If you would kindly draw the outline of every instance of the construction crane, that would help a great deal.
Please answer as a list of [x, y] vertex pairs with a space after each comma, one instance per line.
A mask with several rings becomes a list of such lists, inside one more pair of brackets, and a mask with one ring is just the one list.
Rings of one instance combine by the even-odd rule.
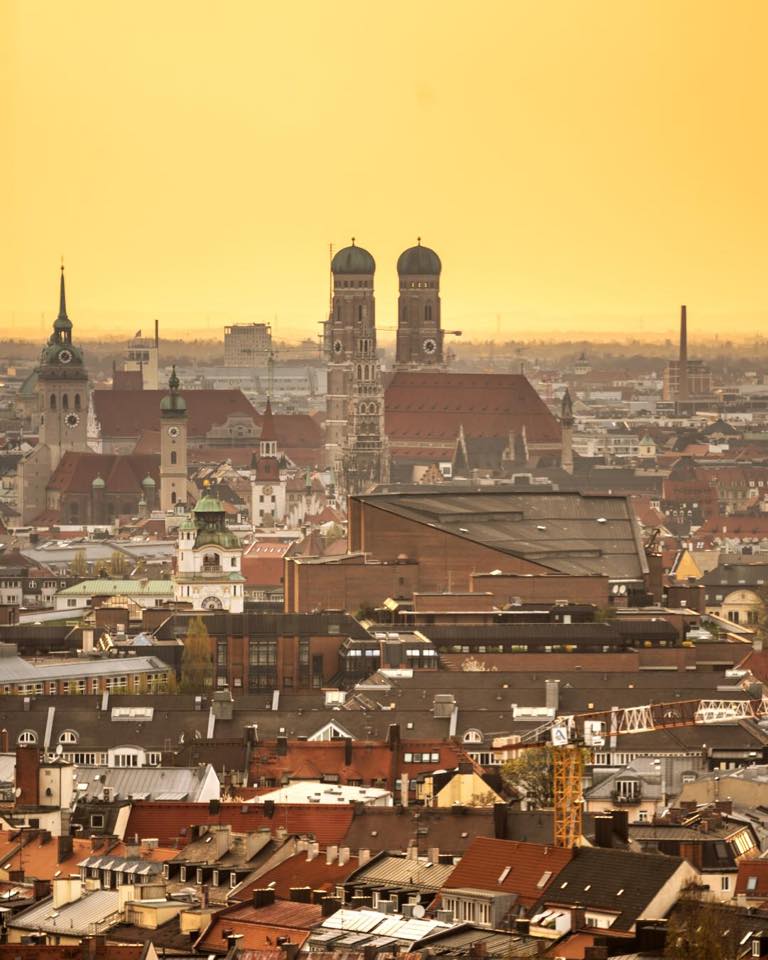
[[511, 737], [497, 738], [492, 749], [512, 753], [551, 744], [553, 759], [554, 842], [557, 847], [576, 847], [583, 833], [583, 782], [584, 768], [592, 749], [604, 746], [606, 742], [617, 736], [699, 725], [708, 725], [745, 720], [762, 720], [768, 717], [768, 698], [739, 700], [702, 699], [666, 702], [557, 717], [528, 732], [515, 742]]

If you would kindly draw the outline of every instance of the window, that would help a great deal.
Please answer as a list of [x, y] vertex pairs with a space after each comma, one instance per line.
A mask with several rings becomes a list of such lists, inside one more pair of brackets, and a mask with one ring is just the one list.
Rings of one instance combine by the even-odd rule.
[[730, 890], [730, 876], [724, 875], [721, 878], [721, 891], [726, 892]]
[[75, 410], [80, 410], [81, 408], [81, 401], [80, 396], [79, 394], [75, 394], [74, 399], [74, 404]]
[[648, 814], [646, 810], [640, 809], [637, 815], [638, 822], [643, 823], [648, 822]]
[[746, 888], [747, 892], [755, 892], [757, 888], [757, 876], [751, 876], [747, 878]]
[[463, 736], [463, 743], [468, 744], [475, 744], [482, 743], [483, 739], [482, 733], [475, 729], [470, 729], [465, 732]]
[[33, 745], [37, 743], [38, 739], [36, 731], [26, 729], [20, 733], [17, 741], [19, 745]]
[[50, 403], [49, 405], [51, 410], [54, 411], [56, 410], [56, 398], [55, 394], [51, 394], [50, 397]]
[[62, 409], [64, 410], [68, 410], [69, 406], [68, 399], [68, 395], [64, 394], [62, 398]]
[[90, 824], [91, 828], [103, 829], [104, 825], [104, 814], [90, 814]]
[[60, 734], [59, 739], [59, 744], [69, 744], [69, 745], [78, 743], [78, 735], [75, 731], [71, 730], [65, 730]]

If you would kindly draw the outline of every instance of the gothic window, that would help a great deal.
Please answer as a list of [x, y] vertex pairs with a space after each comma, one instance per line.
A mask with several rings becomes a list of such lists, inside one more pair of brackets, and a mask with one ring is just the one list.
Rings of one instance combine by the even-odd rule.
[[365, 376], [365, 380], [369, 380], [370, 378], [369, 367], [366, 363], [365, 367], [365, 371], [364, 376]]
[[358, 309], [358, 321], [362, 323], [363, 317], [363, 306], [359, 304]]
[[175, 491], [172, 491], [171, 496], [171, 500], [172, 504], [176, 504], [177, 500], [177, 496]]
[[170, 461], [173, 466], [177, 463], [177, 453], [174, 449], [174, 451], [171, 451], [170, 457]]
[[69, 395], [65, 394], [62, 397], [62, 408], [63, 410], [67, 410], [69, 406], [68, 400], [68, 396]]
[[50, 399], [50, 409], [52, 410], [56, 410], [56, 398], [55, 394], [51, 394]]
[[425, 322], [430, 323], [432, 319], [432, 308], [430, 304], [425, 305]]
[[366, 411], [366, 405], [364, 402], [360, 404], [359, 409], [361, 414], [364, 414]]
[[357, 379], [360, 380], [362, 379], [362, 366], [358, 364], [357, 369]]
[[75, 410], [80, 410], [81, 408], [81, 403], [80, 396], [79, 394], [75, 394], [74, 399], [74, 404]]

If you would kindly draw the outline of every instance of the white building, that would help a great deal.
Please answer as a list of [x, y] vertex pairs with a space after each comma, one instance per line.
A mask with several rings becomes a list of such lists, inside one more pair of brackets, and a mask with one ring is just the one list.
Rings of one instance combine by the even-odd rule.
[[195, 610], [227, 610], [234, 613], [242, 613], [244, 606], [244, 577], [242, 573], [242, 548], [238, 537], [227, 528], [224, 507], [219, 499], [206, 491], [195, 506], [191, 518], [182, 522], [179, 529], [177, 572], [174, 577], [174, 594], [177, 601], [191, 604]]

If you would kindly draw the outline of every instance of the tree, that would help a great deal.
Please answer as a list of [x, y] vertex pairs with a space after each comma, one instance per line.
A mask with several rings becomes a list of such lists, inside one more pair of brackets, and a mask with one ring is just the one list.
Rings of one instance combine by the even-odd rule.
[[549, 745], [522, 750], [516, 758], [507, 762], [501, 769], [501, 777], [508, 790], [526, 798], [531, 805], [538, 808], [552, 807], [554, 800], [553, 749]]
[[113, 577], [120, 578], [125, 577], [128, 572], [128, 562], [126, 556], [118, 550], [113, 550], [110, 561], [110, 572]]
[[78, 577], [86, 577], [88, 573], [88, 566], [85, 549], [78, 549], [75, 552], [68, 568], [70, 575]]
[[184, 641], [184, 648], [181, 665], [181, 680], [180, 689], [182, 693], [203, 694], [213, 687], [214, 665], [210, 637], [206, 626], [202, 619], [198, 616], [189, 623], [188, 633]]
[[683, 893], [673, 910], [669, 920], [664, 957], [670, 960], [730, 960], [738, 955], [740, 929], [734, 908], [712, 899], [705, 898], [700, 887], [690, 886]]

